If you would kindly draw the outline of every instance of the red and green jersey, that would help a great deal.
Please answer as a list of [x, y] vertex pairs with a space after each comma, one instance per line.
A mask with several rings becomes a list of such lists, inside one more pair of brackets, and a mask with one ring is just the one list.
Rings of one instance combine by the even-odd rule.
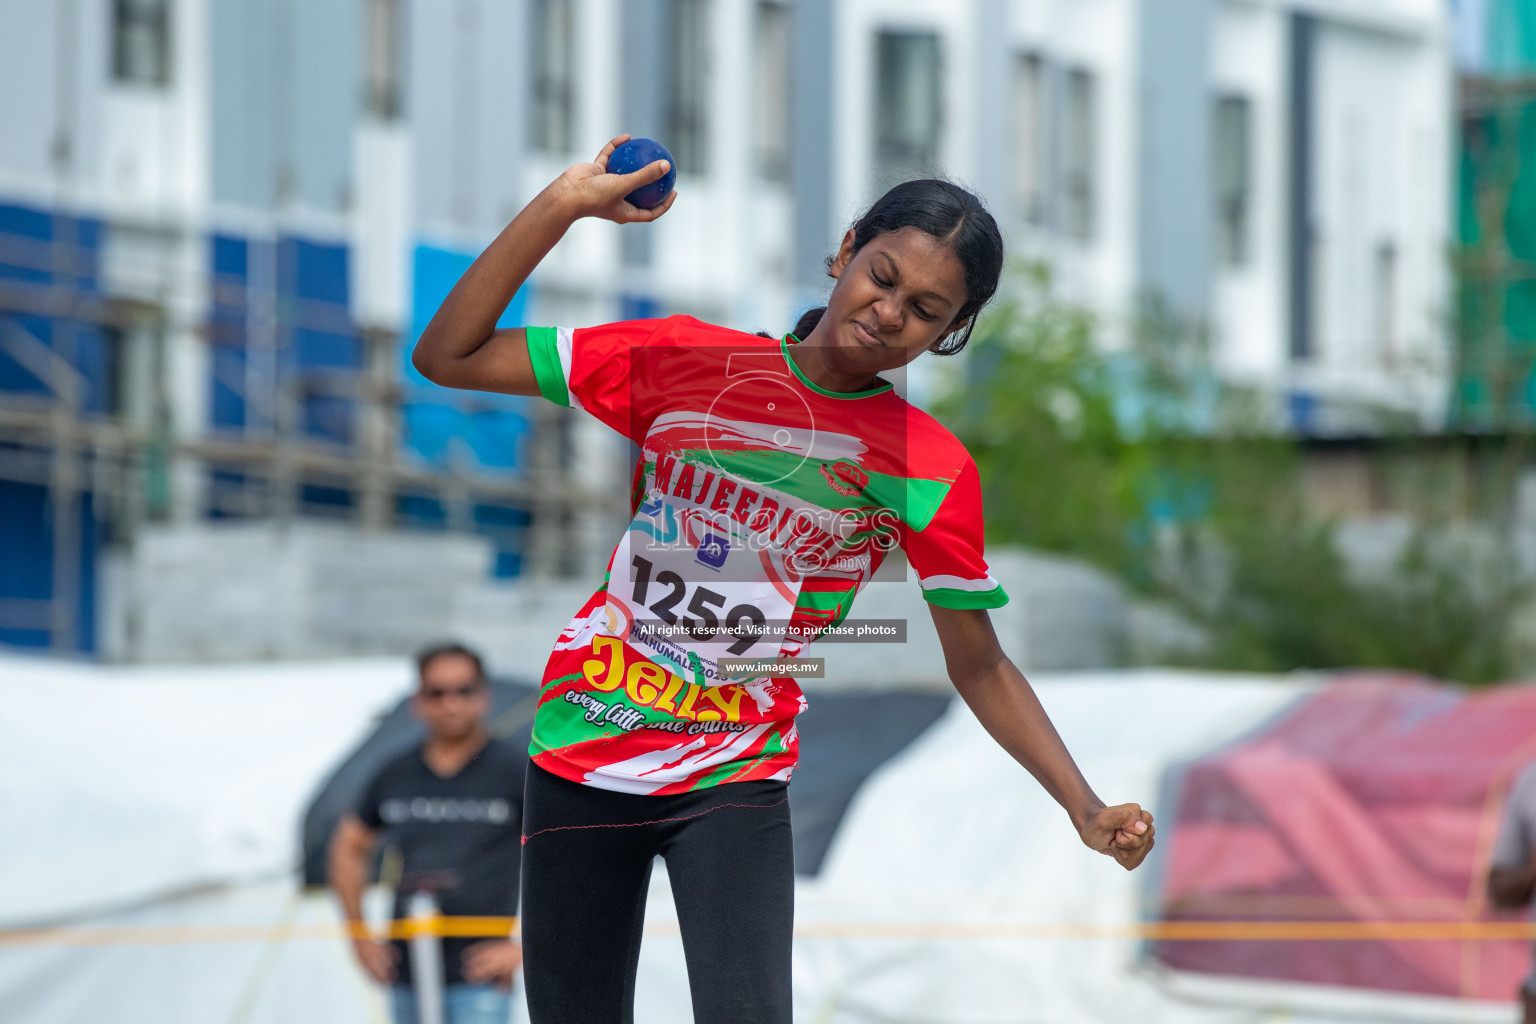
[[529, 327], [528, 344], [541, 394], [559, 404], [584, 409], [640, 447], [631, 496], [632, 519], [609, 560], [604, 582], [564, 628], [547, 663], [530, 753], [539, 766], [574, 781], [622, 792], [672, 794], [730, 781], [789, 778], [797, 756], [795, 718], [806, 702], [789, 675], [728, 676], [719, 669], [720, 658], [791, 660], [811, 641], [847, 616], [854, 598], [897, 547], [906, 554], [928, 602], [960, 609], [999, 607], [1008, 599], [984, 561], [981, 491], [974, 460], [947, 429], [897, 395], [888, 382], [854, 394], [826, 391], [804, 377], [790, 356], [794, 338], [771, 340], [678, 316], [578, 329]]

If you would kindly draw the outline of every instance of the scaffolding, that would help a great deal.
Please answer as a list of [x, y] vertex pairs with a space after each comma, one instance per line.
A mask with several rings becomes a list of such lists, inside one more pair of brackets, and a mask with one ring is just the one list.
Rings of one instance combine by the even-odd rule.
[[[244, 375], [220, 373], [214, 353], [229, 341], [217, 311], [229, 307], [229, 284], [211, 275], [210, 300], [190, 324], [178, 324], [175, 274], [161, 274], [159, 296], [114, 297], [103, 285], [103, 240], [114, 228], [57, 208], [34, 213], [50, 223], [47, 240], [0, 230], [0, 362], [9, 361], [10, 378], [0, 373], [0, 481], [46, 489], [46, 525], [8, 515], [6, 543], [13, 552], [45, 539], [49, 579], [15, 581], [23, 560], [11, 556], [9, 592], [0, 590], [0, 638], [65, 654], [90, 653], [94, 561], [105, 546], [127, 547], [145, 523], [227, 517], [285, 522], [308, 515], [338, 518], [372, 530], [424, 524], [409, 511], [425, 502], [442, 509], [441, 530], [500, 534], [499, 544], [518, 548], [521, 575], [538, 580], [570, 575], [578, 513], [623, 513], [624, 487], [584, 487], [569, 471], [571, 418], [547, 403], [530, 399], [525, 465], [514, 473], [488, 471], [463, 458], [432, 466], [412, 457], [402, 445], [401, 337], [397, 332], [356, 327], [341, 308], [289, 300], [271, 274], [251, 276], [242, 294]], [[210, 387], [224, 387], [242, 403], [246, 421], [236, 430], [199, 429], [201, 410], [177, 407], [171, 347], [196, 345], [209, 369]], [[292, 354], [297, 332], [320, 328], [354, 340], [360, 357], [352, 369], [302, 369]], [[319, 437], [304, 410], [317, 396], [343, 410], [350, 437]], [[167, 248], [208, 243], [162, 224], [150, 233]], [[483, 509], [526, 510], [527, 527], [484, 521]], [[305, 501], [307, 489], [348, 496], [342, 504]], [[275, 252], [273, 241], [251, 246]]]
[[1536, 248], [1536, 102], [1536, 77], [1463, 77], [1461, 90], [1456, 323], [1459, 362], [1454, 415], [1459, 428], [1471, 430], [1529, 429], [1536, 409]]
[[[583, 526], [625, 516], [628, 481], [585, 482], [572, 470], [572, 417], [537, 399], [523, 400], [524, 454], [496, 465], [452, 451], [436, 462], [413, 455], [403, 435], [407, 402], [402, 329], [355, 322], [346, 284], [318, 299], [284, 252], [307, 244], [295, 228], [295, 8], [284, 4], [252, 16], [270, 19], [267, 78], [272, 151], [266, 200], [243, 212], [246, 271], [234, 280], [216, 264], [221, 235], [198, 222], [212, 211], [184, 209], [166, 193], [130, 214], [88, 215], [80, 201], [82, 174], [80, 100], [99, 78], [82, 74], [83, 41], [99, 37], [89, 19], [108, 18], [114, 82], [164, 90], [197, 55], [171, 46], [173, 5], [120, 5], [108, 13], [63, 0], [31, 24], [52, 52], [50, 163], [42, 201], [0, 196], [0, 641], [70, 654], [91, 653], [97, 564], [105, 547], [130, 548], [146, 524], [228, 518], [284, 523], [312, 515], [344, 520], [364, 530], [412, 527], [494, 535], [504, 557], [496, 573], [548, 581], [577, 572]], [[399, 87], [397, 5], [382, 2], [368, 7], [373, 41], [368, 118], [397, 115], [398, 97], [380, 102], [377, 86]], [[471, 418], [482, 408], [512, 416], [505, 397], [429, 394], [428, 398]], [[174, 166], [188, 140], [168, 132], [149, 158]], [[303, 346], [316, 339], [346, 352], [341, 360], [304, 359]], [[348, 242], [335, 242], [331, 259], [356, 258]]]

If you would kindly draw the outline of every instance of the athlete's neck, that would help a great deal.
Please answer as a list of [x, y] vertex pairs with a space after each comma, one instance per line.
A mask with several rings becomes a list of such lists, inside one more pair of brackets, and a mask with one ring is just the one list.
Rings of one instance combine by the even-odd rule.
[[483, 727], [477, 727], [474, 731], [461, 737], [447, 737], [437, 736], [429, 737], [423, 748], [423, 759], [433, 773], [443, 777], [449, 777], [457, 774], [482, 750], [491, 737]]
[[788, 347], [789, 356], [803, 375], [814, 384], [828, 391], [854, 393], [869, 390], [878, 386], [881, 382], [879, 377], [863, 371], [851, 373], [837, 369], [829, 358], [831, 341], [830, 332], [824, 329], [823, 324], [819, 324], [799, 343]]

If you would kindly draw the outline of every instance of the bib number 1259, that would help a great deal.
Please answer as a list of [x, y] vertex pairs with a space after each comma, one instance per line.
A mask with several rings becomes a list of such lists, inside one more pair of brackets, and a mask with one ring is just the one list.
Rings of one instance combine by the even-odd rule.
[[[737, 639], [726, 649], [730, 655], [741, 655], [765, 636], [766, 619], [762, 611], [753, 603], [741, 602], [726, 610], [727, 596], [697, 583], [691, 584], [675, 571], [666, 568], [656, 573], [654, 563], [637, 553], [633, 556], [634, 584], [631, 599], [635, 606], [647, 608], [669, 626], [679, 626], [694, 641], [707, 642], [716, 638], [722, 631]], [[684, 605], [683, 615], [678, 613], [678, 605]]]

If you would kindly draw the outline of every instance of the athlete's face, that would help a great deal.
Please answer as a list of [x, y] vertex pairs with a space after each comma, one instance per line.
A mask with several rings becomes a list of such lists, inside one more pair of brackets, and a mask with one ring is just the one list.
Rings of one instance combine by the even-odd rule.
[[967, 298], [963, 265], [948, 243], [918, 229], [909, 227], [876, 236], [855, 254], [853, 231], [847, 232], [830, 271], [837, 280], [823, 318], [830, 332], [828, 357], [849, 373], [877, 372], [902, 366], [934, 347], [950, 333], [965, 326], [966, 321], [956, 318]]
[[413, 702], [415, 711], [432, 737], [448, 740], [464, 739], [476, 730], [489, 708], [488, 687], [477, 671], [473, 661], [459, 654], [443, 654], [430, 660], [422, 670], [420, 685]]

